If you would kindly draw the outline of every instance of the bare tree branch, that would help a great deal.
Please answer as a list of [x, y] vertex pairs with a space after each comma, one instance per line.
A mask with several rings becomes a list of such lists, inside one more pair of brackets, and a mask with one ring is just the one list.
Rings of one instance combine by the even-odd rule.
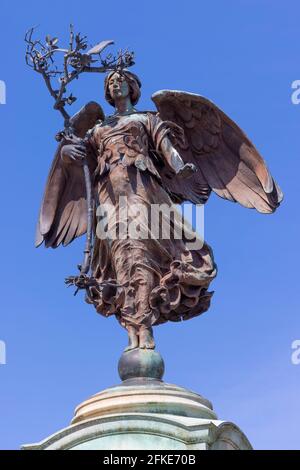
[[[110, 53], [104, 58], [100, 55], [108, 46], [114, 44], [111, 40], [103, 41], [91, 48], [88, 52], [84, 52], [87, 48], [87, 38], [79, 33], [74, 33], [73, 25], [70, 24], [69, 49], [58, 47], [58, 38], [47, 35], [43, 44], [41, 40], [32, 39], [35, 28], [30, 28], [25, 35], [25, 41], [27, 45], [25, 58], [27, 65], [42, 76], [49, 92], [55, 101], [54, 105], [54, 109], [59, 110], [63, 116], [65, 120], [69, 120], [69, 115], [65, 109], [66, 104], [71, 105], [77, 98], [71, 94], [65, 97], [68, 84], [79, 77], [82, 72], [89, 72], [104, 73], [111, 70], [120, 70], [134, 65], [134, 53], [127, 50], [118, 52], [117, 57]], [[62, 53], [61, 64], [59, 68], [55, 63], [55, 58]], [[52, 80], [58, 78], [59, 88], [53, 86]]]

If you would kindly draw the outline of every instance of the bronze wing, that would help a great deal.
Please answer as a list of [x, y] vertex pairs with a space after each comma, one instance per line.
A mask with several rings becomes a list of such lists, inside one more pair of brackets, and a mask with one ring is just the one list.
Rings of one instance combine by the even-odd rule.
[[162, 119], [178, 125], [183, 129], [184, 139], [177, 139], [175, 146], [185, 162], [195, 163], [198, 171], [190, 178], [185, 180], [169, 175], [167, 169], [162, 169], [161, 174], [163, 182], [169, 190], [175, 201], [181, 201], [188, 200], [195, 203], [205, 203], [210, 195], [211, 190], [221, 197], [240, 204], [248, 208], [254, 208], [263, 213], [273, 213], [283, 199], [283, 194], [271, 175], [262, 157], [241, 129], [224, 113], [215, 105], [207, 99], [199, 95], [180, 91], [162, 90], [152, 95], [152, 99], [156, 105]]
[[[60, 154], [62, 144], [59, 144], [49, 173], [39, 215], [36, 233], [36, 246], [40, 246], [44, 242], [46, 247], [56, 248], [61, 244], [65, 246], [72, 242], [75, 238], [85, 234], [87, 227], [87, 213], [86, 192], [83, 171], [82, 167], [75, 164], [67, 167], [62, 165]], [[77, 136], [84, 137], [87, 131], [93, 127], [98, 119], [104, 119], [104, 115], [101, 107], [97, 102], [90, 102], [71, 118], [70, 123], [74, 129]]]

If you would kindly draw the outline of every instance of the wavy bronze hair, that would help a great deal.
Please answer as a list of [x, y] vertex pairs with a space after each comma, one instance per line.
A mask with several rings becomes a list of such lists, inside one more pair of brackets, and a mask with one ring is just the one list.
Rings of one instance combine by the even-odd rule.
[[104, 86], [105, 98], [108, 103], [114, 107], [116, 106], [113, 99], [111, 96], [109, 89], [109, 81], [112, 76], [117, 73], [124, 76], [127, 82], [129, 87], [130, 97], [132, 105], [135, 105], [138, 101], [140, 97], [141, 93], [140, 91], [141, 85], [140, 79], [133, 73], [126, 70], [121, 71], [113, 71], [108, 74], [105, 79]]

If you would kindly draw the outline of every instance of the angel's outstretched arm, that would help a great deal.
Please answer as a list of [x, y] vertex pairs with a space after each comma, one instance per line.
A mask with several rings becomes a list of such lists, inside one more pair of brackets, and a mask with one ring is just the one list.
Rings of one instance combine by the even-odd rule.
[[170, 128], [167, 122], [164, 122], [159, 116], [155, 115], [149, 115], [149, 128], [151, 136], [157, 151], [160, 155], [170, 170], [177, 175], [183, 177], [187, 177], [192, 175], [196, 171], [196, 167], [192, 163], [184, 162], [180, 155], [172, 143], [169, 137], [170, 132]]
[[192, 175], [196, 171], [196, 167], [191, 163], [184, 163], [180, 155], [176, 149], [175, 149], [167, 135], [165, 135], [162, 140], [160, 146], [160, 153], [163, 157], [169, 167], [174, 171], [176, 175], [183, 177], [187, 177]]

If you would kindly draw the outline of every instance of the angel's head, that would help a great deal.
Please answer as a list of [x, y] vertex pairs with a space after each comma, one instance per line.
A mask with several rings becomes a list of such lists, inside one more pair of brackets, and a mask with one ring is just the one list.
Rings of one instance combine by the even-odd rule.
[[129, 97], [131, 102], [133, 106], [137, 103], [140, 97], [141, 91], [140, 93], [141, 83], [138, 77], [133, 73], [126, 70], [121, 71], [113, 71], [106, 76], [104, 85], [105, 97], [109, 104], [115, 107], [115, 100], [119, 98], [125, 98]]

